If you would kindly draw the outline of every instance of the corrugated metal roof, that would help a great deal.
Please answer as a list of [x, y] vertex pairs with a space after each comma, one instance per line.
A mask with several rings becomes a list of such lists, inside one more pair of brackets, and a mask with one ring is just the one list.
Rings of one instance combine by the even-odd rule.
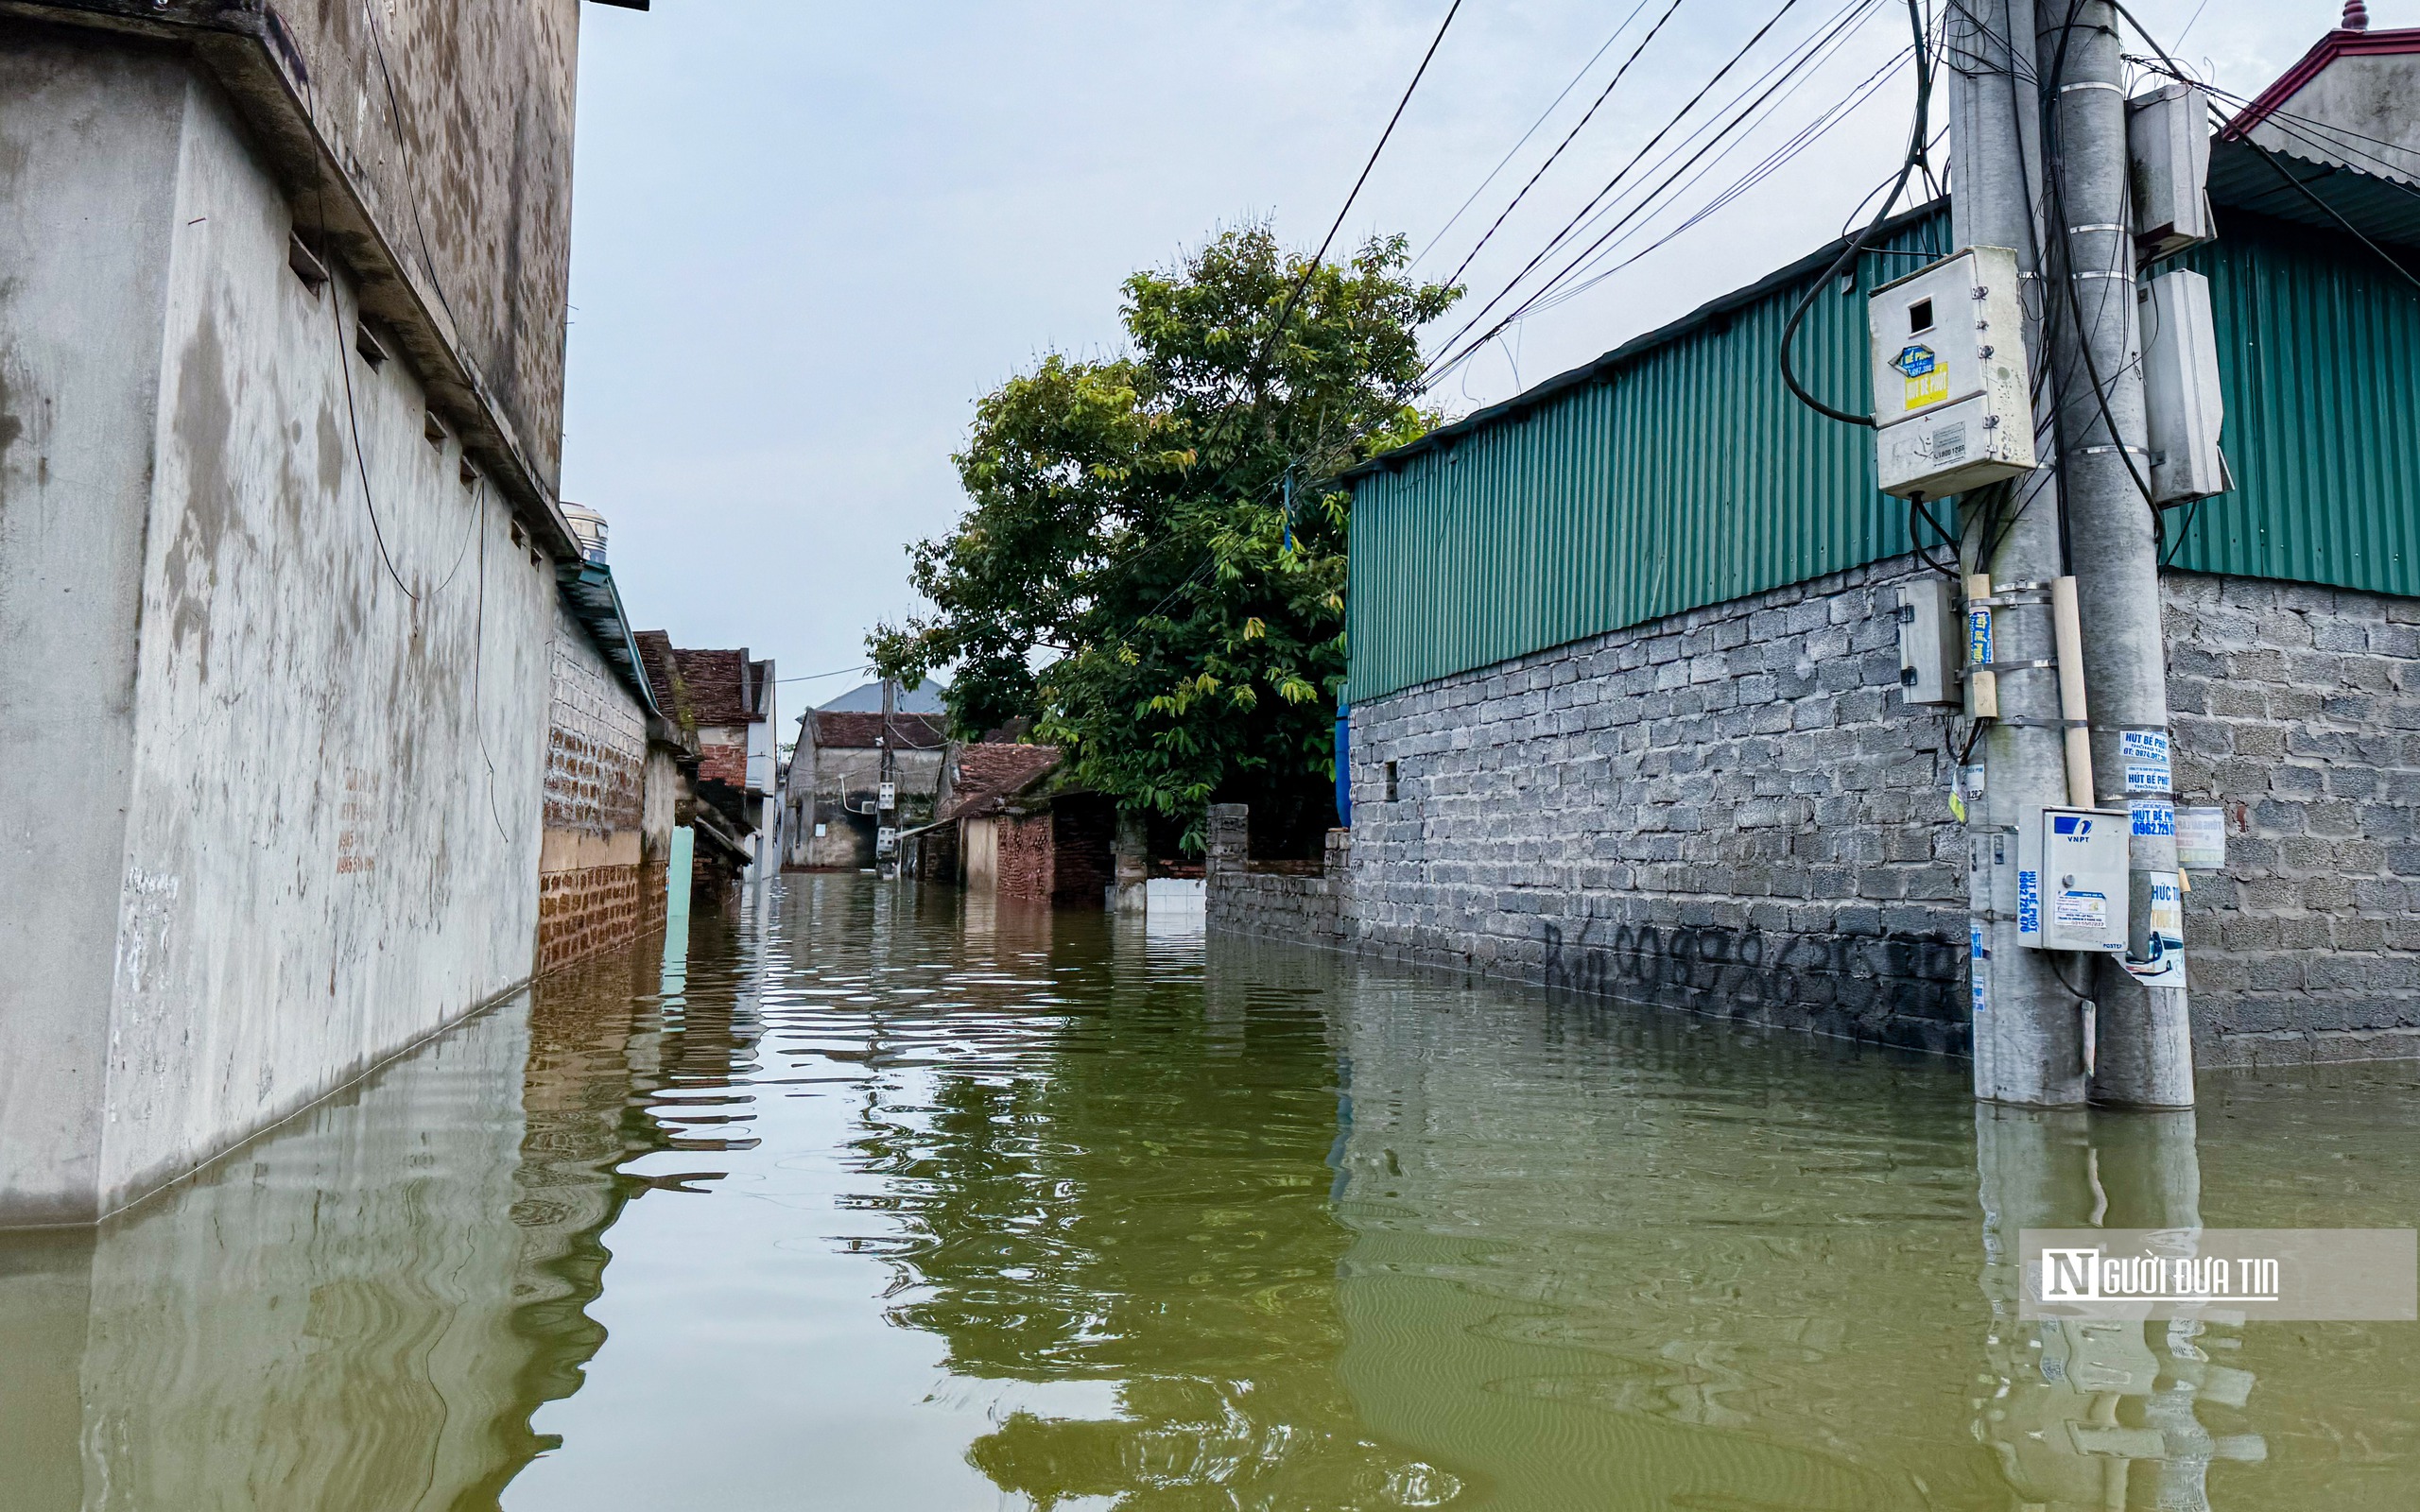
[[[1789, 302], [1838, 252], [1837, 244], [1590, 363], [1354, 470], [1349, 689], [1357, 700], [1588, 636], [1901, 554], [1910, 549], [1905, 507], [1874, 488], [1871, 434], [1820, 419], [1786, 395], [1773, 360]], [[2179, 567], [2420, 596], [2420, 291], [2275, 175], [2246, 144], [2214, 143], [2212, 198], [2221, 207], [2221, 238], [2177, 260], [2212, 277], [2228, 417], [2222, 438], [2238, 487], [2190, 514], [2170, 512]], [[1797, 349], [1809, 386], [1847, 409], [1868, 403], [1863, 293], [1915, 264], [1887, 255], [1867, 258], [1856, 298], [1819, 293]], [[2372, 240], [2420, 242], [2419, 198], [2410, 188], [2338, 166], [2288, 163]], [[1939, 202], [1891, 222], [1885, 248], [1899, 253], [1944, 248], [1947, 215]], [[2257, 213], [2291, 202], [2301, 225]]]
[[[2222, 139], [2213, 143], [2208, 183], [2213, 203], [2313, 226], [2341, 234], [2343, 229], [2337, 216], [2375, 241], [2420, 247], [2420, 194], [2411, 185], [2341, 165], [2313, 161], [2286, 150], [2264, 151], [2247, 142]], [[2420, 257], [2406, 258], [2407, 266], [2420, 266]], [[2280, 174], [2281, 169], [2295, 181], [2290, 184]]]
[[635, 637], [631, 629], [611, 572], [602, 562], [558, 559], [555, 564], [558, 586], [571, 613], [586, 628], [604, 660], [633, 693], [649, 714], [661, 714]]

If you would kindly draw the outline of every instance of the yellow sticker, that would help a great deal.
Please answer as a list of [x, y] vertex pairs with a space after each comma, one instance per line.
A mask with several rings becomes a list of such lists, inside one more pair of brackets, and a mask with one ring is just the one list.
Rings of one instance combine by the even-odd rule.
[[1922, 408], [1944, 400], [1947, 397], [1947, 374], [1942, 368], [1936, 367], [1921, 375], [1910, 376], [1905, 379], [1905, 409], [1910, 411]]

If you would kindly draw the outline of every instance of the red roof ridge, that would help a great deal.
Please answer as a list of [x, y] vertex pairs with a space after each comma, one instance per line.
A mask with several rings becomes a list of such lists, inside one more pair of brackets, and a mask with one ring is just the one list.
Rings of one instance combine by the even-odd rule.
[[2268, 86], [2227, 124], [2221, 136], [2230, 140], [2241, 137], [2267, 120], [2334, 61], [2347, 56], [2381, 56], [2420, 53], [2420, 28], [2400, 28], [2382, 31], [2340, 27], [2327, 32], [2300, 60]]

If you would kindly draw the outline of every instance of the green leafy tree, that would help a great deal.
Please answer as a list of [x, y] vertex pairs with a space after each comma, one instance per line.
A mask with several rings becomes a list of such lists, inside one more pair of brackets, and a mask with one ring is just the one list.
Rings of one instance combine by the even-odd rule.
[[1450, 307], [1460, 290], [1409, 280], [1403, 237], [1374, 239], [1346, 264], [1316, 266], [1282, 251], [1266, 224], [1224, 232], [1169, 271], [1137, 273], [1124, 284], [1127, 352], [1087, 361], [1054, 353], [980, 401], [967, 446], [955, 458], [971, 507], [949, 535], [913, 547], [911, 577], [933, 611], [876, 629], [867, 644], [879, 672], [910, 681], [954, 666], [946, 701], [961, 736], [1029, 717], [1037, 736], [1071, 752], [1071, 779], [1174, 827], [1198, 850], [1208, 802], [1251, 802], [1257, 834], [1306, 841], [1332, 821], [1333, 712], [1343, 675], [1348, 496], [1332, 479], [1351, 464], [1416, 438], [1442, 418], [1416, 405], [1423, 365], [1416, 331]]

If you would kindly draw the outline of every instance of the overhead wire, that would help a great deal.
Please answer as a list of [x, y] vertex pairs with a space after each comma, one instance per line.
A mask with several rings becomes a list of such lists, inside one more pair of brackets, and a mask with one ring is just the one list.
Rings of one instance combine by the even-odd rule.
[[1453, 1], [1373, 150], [1322, 241], [1290, 290], [1247, 374], [1246, 381], [1256, 388], [1259, 373], [1270, 355], [1303, 293], [1320, 266], [1375, 166], [1418, 86], [1434, 59], [1463, 0]]
[[[1645, 247], [1530, 303], [1528, 313], [1537, 313], [1556, 307], [1597, 286], [1609, 277], [1641, 260], [1708, 219], [1772, 177], [1873, 98], [1908, 54], [1904, 47], [1853, 89], [1694, 213]], [[1721, 160], [1719, 156], [1686, 187], [1692, 187]], [[1609, 247], [1596, 261], [1618, 249], [1625, 237]]]
[[[1517, 273], [1441, 347], [1451, 350], [1519, 287], [1538, 266], [1554, 254], [1639, 163], [1663, 142], [1797, 5], [1800, 0], [1784, 0], [1782, 5], [1681, 109], [1662, 126]], [[1478, 340], [1481, 346], [1501, 327], [1501, 322]], [[1427, 381], [1434, 381], [1434, 365]]]
[[1555, 97], [1412, 259], [1406, 272], [1417, 269], [1488, 187], [1551, 116], [1645, 9], [1649, 0], [1640, 0]]
[[1685, 0], [1673, 0], [1577, 122], [1530, 177], [1445, 281], [1448, 285], [1458, 284], [1463, 273], [1537, 183], [1591, 121]]
[[1562, 301], [1552, 297], [1581, 269], [1626, 241], [1628, 236], [1672, 204], [1662, 197], [1678, 182], [1685, 194], [1748, 141], [1748, 135], [1808, 81], [1883, 0], [1849, 0], [1848, 4], [1797, 43], [1662, 156], [1648, 172], [1651, 178], [1695, 146], [1677, 170], [1647, 189], [1625, 192], [1594, 213], [1581, 230], [1587, 233], [1626, 202], [1630, 205], [1602, 234], [1523, 301], [1519, 311], [1526, 315]]

